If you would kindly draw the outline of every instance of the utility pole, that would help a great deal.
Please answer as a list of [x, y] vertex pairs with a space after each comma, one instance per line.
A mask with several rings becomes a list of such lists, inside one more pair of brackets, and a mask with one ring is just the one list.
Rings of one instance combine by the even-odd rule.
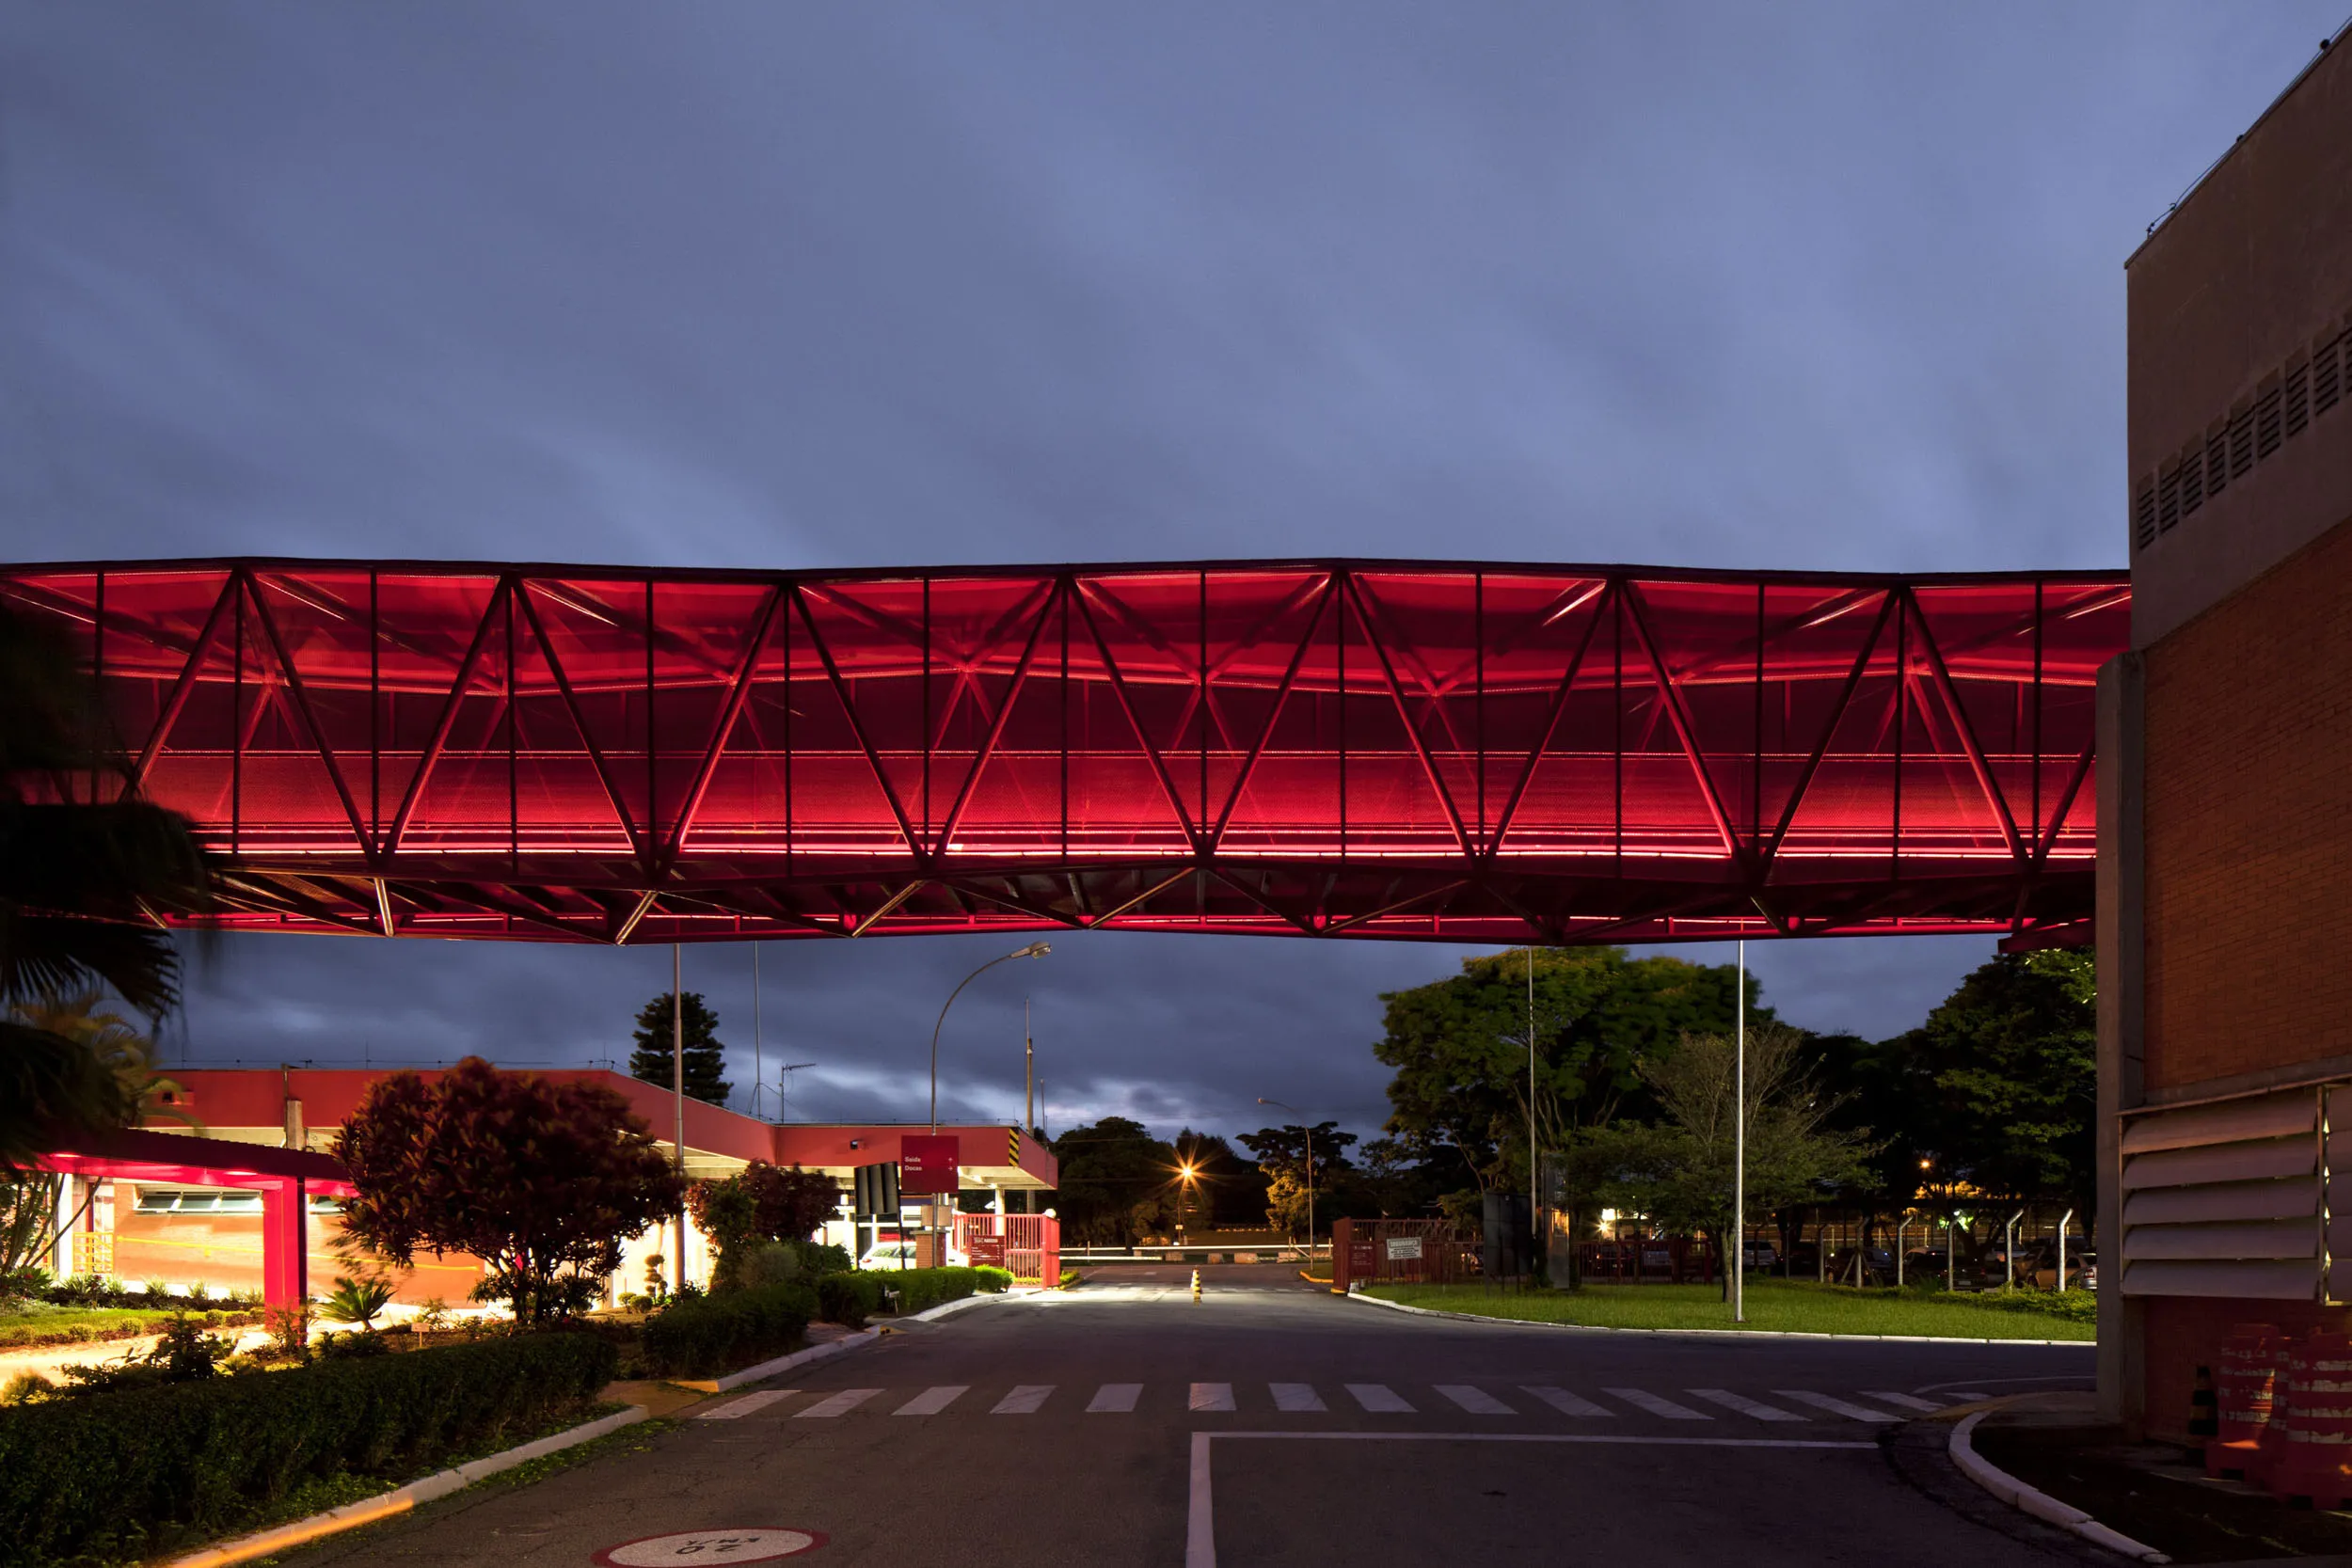
[[1025, 1115], [1023, 1131], [1033, 1137], [1037, 1129], [1035, 1111], [1034, 1043], [1031, 1029], [1031, 1006], [1029, 999], [1025, 997]]
[[1735, 1167], [1733, 1244], [1736, 1256], [1729, 1262], [1735, 1323], [1744, 1323], [1744, 1152], [1745, 1109], [1744, 1087], [1745, 942], [1742, 938], [1738, 944], [1738, 968], [1735, 1040]]
[[[674, 1064], [674, 1167], [682, 1184], [684, 1174], [683, 1016], [682, 1011], [682, 943], [674, 942], [673, 1030]], [[674, 1295], [686, 1284], [686, 1230], [687, 1215], [682, 1185], [675, 1227]]]
[[755, 1009], [755, 1067], [752, 1114], [755, 1120], [759, 1118], [763, 1085], [763, 1076], [761, 1055], [761, 1015], [758, 961], [759, 943], [755, 942], [752, 946], [752, 972]]
[[1536, 1106], [1536, 1027], [1534, 985], [1535, 974], [1535, 948], [1532, 938], [1527, 952], [1527, 997], [1529, 1034], [1528, 1048], [1528, 1126], [1530, 1144], [1530, 1195], [1529, 1237], [1532, 1251], [1537, 1220], [1539, 1194]]

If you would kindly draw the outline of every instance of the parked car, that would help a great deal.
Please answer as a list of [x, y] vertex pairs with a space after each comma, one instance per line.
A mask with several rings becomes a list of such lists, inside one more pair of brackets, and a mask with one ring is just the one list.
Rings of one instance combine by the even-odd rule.
[[1772, 1241], [1750, 1240], [1742, 1243], [1742, 1266], [1749, 1270], [1771, 1269], [1778, 1266], [1780, 1259], [1776, 1245]]
[[916, 1268], [916, 1247], [914, 1243], [907, 1241], [881, 1243], [869, 1248], [859, 1259], [858, 1268], [865, 1270], [897, 1270]]

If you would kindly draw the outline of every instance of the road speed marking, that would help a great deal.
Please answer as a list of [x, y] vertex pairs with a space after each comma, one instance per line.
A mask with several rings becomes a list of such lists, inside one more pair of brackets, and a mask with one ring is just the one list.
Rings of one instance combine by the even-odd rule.
[[728, 1529], [713, 1528], [660, 1535], [624, 1543], [596, 1553], [593, 1560], [606, 1568], [675, 1568], [679, 1565], [758, 1563], [800, 1554], [826, 1544], [827, 1538], [819, 1532], [784, 1528], [764, 1527]]

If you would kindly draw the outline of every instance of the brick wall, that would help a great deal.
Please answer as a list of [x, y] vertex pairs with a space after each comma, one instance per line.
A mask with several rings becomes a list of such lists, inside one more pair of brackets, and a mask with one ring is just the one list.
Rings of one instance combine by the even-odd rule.
[[2352, 519], [2345, 520], [2253, 583], [2159, 641], [2148, 652], [2145, 715], [2146, 1087], [2152, 1092], [2352, 1053]]

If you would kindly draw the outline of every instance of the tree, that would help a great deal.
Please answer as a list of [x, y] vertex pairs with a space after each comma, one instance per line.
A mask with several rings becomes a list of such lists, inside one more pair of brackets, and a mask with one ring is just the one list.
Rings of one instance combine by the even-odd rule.
[[697, 1181], [687, 1189], [686, 1202], [696, 1222], [719, 1247], [721, 1256], [714, 1273], [714, 1287], [725, 1288], [738, 1283], [746, 1248], [769, 1242], [804, 1243], [836, 1212], [840, 1188], [834, 1178], [795, 1165], [787, 1169], [763, 1161], [754, 1161], [742, 1171], [726, 1178]]
[[517, 1321], [541, 1322], [580, 1311], [620, 1263], [621, 1244], [677, 1210], [683, 1185], [667, 1157], [620, 1095], [597, 1085], [502, 1070], [471, 1056], [429, 1083], [413, 1071], [395, 1072], [373, 1084], [338, 1134], [335, 1152], [350, 1172], [358, 1195], [345, 1206], [344, 1230], [371, 1251], [399, 1267], [411, 1267], [418, 1251], [469, 1253], [492, 1271], [473, 1291], [477, 1300], [508, 1299]]
[[1308, 1228], [1311, 1217], [1308, 1146], [1311, 1144], [1311, 1189], [1316, 1200], [1311, 1209], [1327, 1218], [1333, 1212], [1327, 1201], [1344, 1175], [1354, 1174], [1344, 1150], [1359, 1141], [1357, 1134], [1339, 1132], [1337, 1122], [1328, 1120], [1314, 1125], [1311, 1140], [1301, 1127], [1266, 1128], [1238, 1137], [1258, 1158], [1259, 1168], [1268, 1176], [1266, 1222], [1273, 1227], [1293, 1233]]
[[[1481, 1189], [1525, 1190], [1530, 1112], [1528, 950], [1465, 958], [1461, 975], [1384, 997], [1386, 1033], [1374, 1051], [1393, 1072], [1388, 1130], [1423, 1158], [1450, 1154]], [[1573, 1130], [1649, 1110], [1641, 1066], [1667, 1052], [1683, 1033], [1731, 1027], [1737, 981], [1733, 965], [1701, 966], [1667, 957], [1629, 960], [1619, 947], [1536, 949], [1534, 996], [1536, 1078], [1533, 1105], [1538, 1144], [1547, 1150], [1560, 1148]], [[1751, 1006], [1751, 1017], [1771, 1017], [1769, 1010]]]
[[213, 909], [211, 866], [184, 818], [143, 800], [103, 720], [100, 696], [71, 641], [53, 626], [0, 609], [0, 1006], [11, 1010], [0, 1022], [0, 1167], [24, 1169], [59, 1135], [121, 1125], [135, 1110], [118, 1075], [79, 1042], [48, 1031], [15, 1011], [48, 999], [107, 988], [153, 1022], [178, 1008], [181, 959], [172, 936], [157, 924], [163, 913], [201, 914]]
[[[1588, 1189], [1675, 1232], [1704, 1234], [1726, 1259], [1735, 1228], [1734, 1208], [1736, 1041], [1725, 1034], [1686, 1036], [1673, 1053], [1645, 1064], [1644, 1074], [1660, 1108], [1660, 1120], [1588, 1130], [1572, 1144], [1565, 1156]], [[1862, 1133], [1828, 1125], [1835, 1104], [1807, 1078], [1804, 1032], [1773, 1023], [1749, 1026], [1746, 1037], [1745, 1221], [1763, 1212], [1820, 1199], [1841, 1188], [1867, 1185], [1872, 1147]]]
[[[187, 1121], [185, 1113], [158, 1102], [179, 1086], [153, 1069], [154, 1043], [151, 1036], [104, 1005], [102, 992], [92, 985], [70, 995], [40, 997], [8, 1009], [11, 1021], [68, 1044], [81, 1058], [105, 1108], [103, 1125], [118, 1125], [145, 1117]], [[96, 1195], [95, 1183], [80, 1207], [60, 1217], [60, 1203], [69, 1179], [62, 1174], [0, 1164], [0, 1297], [8, 1293], [8, 1283], [46, 1257], [60, 1234], [76, 1225]]]
[[1882, 1053], [1899, 1062], [1903, 1097], [1916, 1109], [1906, 1132], [1943, 1186], [1964, 1182], [1981, 1193], [2024, 1201], [2060, 1201], [2089, 1213], [2095, 1206], [2096, 1000], [2094, 954], [2088, 948], [1999, 955], [1971, 973], [1920, 1027], [1886, 1043]]
[[1173, 1223], [1178, 1160], [1173, 1146], [1153, 1137], [1141, 1124], [1120, 1117], [1106, 1117], [1092, 1124], [1071, 1129], [1051, 1143], [1061, 1171], [1055, 1200], [1065, 1227], [1089, 1245], [1130, 1246], [1143, 1234], [1164, 1231]]
[[[725, 1069], [723, 1047], [715, 1035], [719, 1021], [698, 991], [683, 994], [684, 1015], [683, 1050], [684, 1091], [687, 1096], [709, 1103], [724, 1105], [733, 1085], [722, 1077]], [[646, 1005], [638, 1014], [629, 1070], [632, 1077], [669, 1089], [674, 1084], [673, 1020], [676, 1010], [672, 994], [664, 991]]]

